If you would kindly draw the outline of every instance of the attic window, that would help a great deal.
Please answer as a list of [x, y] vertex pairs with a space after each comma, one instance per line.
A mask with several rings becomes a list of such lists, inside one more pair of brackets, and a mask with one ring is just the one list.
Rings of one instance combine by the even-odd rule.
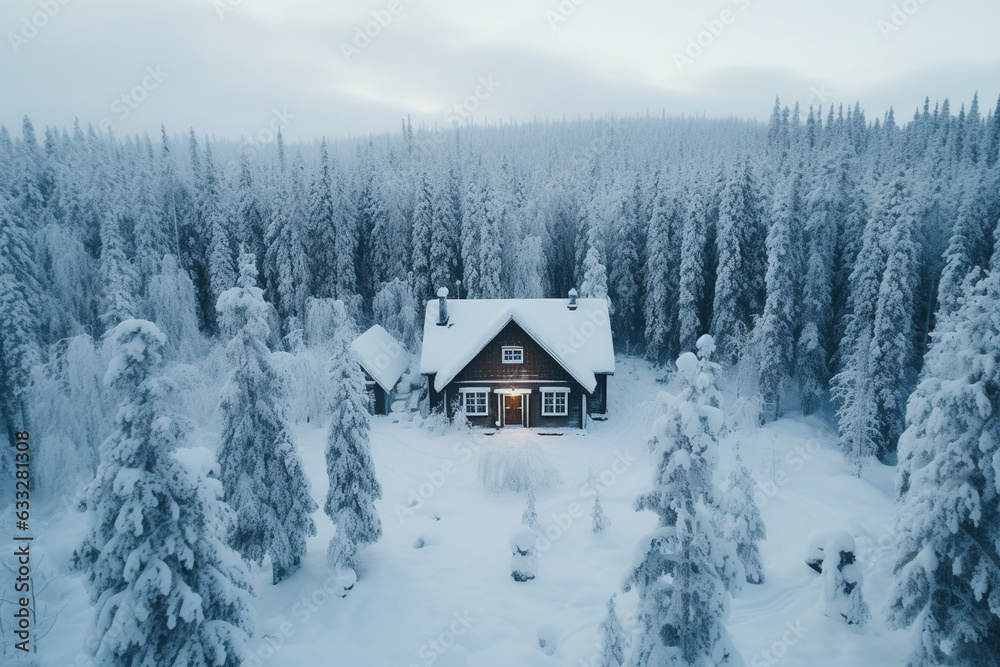
[[502, 349], [502, 363], [507, 364], [519, 364], [523, 363], [523, 347], [505, 346]]

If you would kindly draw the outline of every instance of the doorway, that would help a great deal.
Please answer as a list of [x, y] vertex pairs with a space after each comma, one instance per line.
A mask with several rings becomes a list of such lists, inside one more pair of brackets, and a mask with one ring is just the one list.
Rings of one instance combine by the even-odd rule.
[[508, 394], [504, 396], [504, 426], [519, 426], [523, 425], [523, 402], [524, 396], [520, 394]]

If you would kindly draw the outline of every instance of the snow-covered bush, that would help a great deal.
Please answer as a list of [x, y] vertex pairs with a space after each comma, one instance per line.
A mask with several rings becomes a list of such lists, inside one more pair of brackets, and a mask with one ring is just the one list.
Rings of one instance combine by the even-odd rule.
[[555, 655], [558, 651], [560, 633], [558, 627], [551, 623], [544, 623], [538, 626], [537, 631], [538, 645], [542, 652], [550, 656]]
[[824, 556], [822, 571], [824, 582], [824, 600], [828, 615], [839, 616], [849, 625], [865, 626], [870, 619], [870, 610], [862, 595], [863, 573], [856, 561], [854, 539], [845, 531], [834, 531], [829, 533], [823, 550]]
[[517, 582], [525, 582], [535, 578], [538, 570], [538, 565], [536, 549], [537, 537], [535, 531], [529, 528], [521, 528], [510, 537], [510, 548], [512, 553], [511, 562], [511, 576]]
[[522, 445], [490, 447], [483, 450], [479, 458], [477, 472], [479, 480], [490, 493], [498, 494], [506, 492], [521, 493], [546, 490], [556, 487], [561, 481], [557, 470], [550, 465], [538, 444], [531, 443]]
[[592, 514], [592, 532], [595, 534], [601, 534], [607, 529], [610, 524], [609, 520], [605, 514], [601, 505], [599, 493], [595, 493]]

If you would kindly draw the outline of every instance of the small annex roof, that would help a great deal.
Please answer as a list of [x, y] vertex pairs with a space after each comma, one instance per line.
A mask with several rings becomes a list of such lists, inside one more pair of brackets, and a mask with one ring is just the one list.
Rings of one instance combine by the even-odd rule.
[[410, 364], [410, 356], [399, 342], [380, 325], [374, 325], [351, 343], [351, 349], [359, 363], [386, 392], [390, 392], [395, 386]]
[[440, 392], [511, 321], [515, 322], [590, 393], [597, 385], [595, 374], [614, 374], [615, 361], [607, 300], [601, 299], [577, 299], [577, 309], [569, 310], [567, 299], [448, 299], [447, 306], [449, 320], [446, 326], [438, 326], [439, 301], [429, 301], [426, 308], [420, 371], [423, 375], [435, 374], [434, 389]]

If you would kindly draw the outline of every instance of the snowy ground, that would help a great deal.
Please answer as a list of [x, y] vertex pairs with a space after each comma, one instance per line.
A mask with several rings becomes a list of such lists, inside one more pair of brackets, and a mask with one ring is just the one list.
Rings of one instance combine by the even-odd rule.
[[[343, 600], [326, 592], [325, 550], [333, 527], [322, 512], [315, 515], [319, 530], [301, 570], [280, 586], [271, 586], [267, 569], [256, 572], [258, 631], [251, 644], [254, 656], [247, 665], [498, 666], [596, 665], [598, 629], [609, 595], [619, 591], [618, 608], [627, 628], [633, 597], [619, 592], [638, 538], [655, 526], [654, 514], [633, 512], [632, 501], [651, 481], [650, 456], [644, 444], [652, 418], [657, 375], [644, 362], [624, 359], [609, 384], [611, 418], [584, 431], [545, 437], [533, 431], [507, 431], [491, 436], [453, 432], [434, 435], [426, 428], [385, 417], [374, 420], [372, 451], [385, 496], [378, 506], [384, 525], [384, 539], [364, 552], [361, 580]], [[722, 446], [719, 482], [731, 468], [737, 439], [744, 459], [752, 466], [770, 539], [762, 545], [767, 581], [761, 586], [746, 586], [734, 601], [729, 627], [748, 666], [771, 665], [806, 666], [901, 665], [908, 645], [905, 633], [886, 630], [880, 616], [889, 584], [891, 534], [893, 469], [873, 464], [860, 480], [852, 476], [835, 447], [834, 433], [818, 419], [785, 419], [746, 436], [728, 436]], [[477, 459], [485, 448], [536, 441], [562, 479], [557, 488], [537, 495], [538, 519], [551, 540], [539, 557], [539, 576], [530, 583], [515, 583], [510, 576], [509, 536], [520, 524], [525, 497], [488, 495], [476, 478]], [[843, 528], [855, 537], [866, 576], [864, 589], [875, 619], [863, 635], [822, 614], [820, 577], [802, 563], [806, 538], [816, 528]], [[50, 588], [50, 609], [58, 612], [55, 629], [43, 639], [42, 665], [87, 665], [82, 650], [93, 616], [78, 575], [58, 574]], [[63, 574], [84, 530], [79, 514], [53, 514], [38, 538], [49, 565]], [[326, 493], [323, 428], [305, 427], [296, 431], [300, 451], [320, 506]], [[590, 533], [592, 499], [582, 490], [591, 472], [596, 477], [611, 529], [599, 538]], [[552, 656], [539, 649], [539, 633], [556, 643]]]

